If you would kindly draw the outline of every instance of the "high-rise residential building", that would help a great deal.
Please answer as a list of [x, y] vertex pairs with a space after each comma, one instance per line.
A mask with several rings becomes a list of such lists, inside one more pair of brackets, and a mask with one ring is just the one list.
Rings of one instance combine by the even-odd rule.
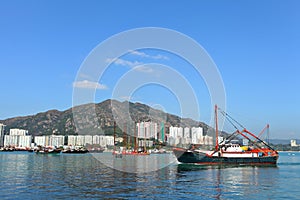
[[185, 127], [184, 130], [184, 138], [190, 138], [190, 128], [189, 127]]
[[158, 139], [162, 142], [165, 142], [165, 127], [164, 122], [161, 122], [160, 129], [160, 134]]
[[77, 146], [95, 145], [106, 146], [113, 146], [114, 144], [114, 138], [113, 136], [95, 135], [69, 135], [68, 138], [68, 145]]
[[5, 135], [4, 140], [4, 146], [8, 146], [21, 147], [29, 147], [31, 146], [32, 136], [30, 135]]
[[49, 146], [49, 144], [46, 144], [46, 138], [50, 137], [48, 136], [36, 136], [35, 135], [34, 140], [35, 145], [40, 146]]
[[28, 130], [21, 129], [15, 128], [11, 128], [9, 131], [9, 135], [24, 135], [22, 136], [27, 135], [28, 135]]
[[178, 127], [177, 130], [177, 137], [183, 138], [184, 134], [183, 132], [183, 128], [182, 127]]
[[2, 145], [7, 146], [24, 147], [30, 147], [31, 145], [32, 140], [32, 136], [30, 135], [28, 135], [28, 130], [21, 129], [17, 129], [17, 128], [15, 129], [10, 129], [10, 131], [9, 135], [5, 135], [4, 138], [4, 144]]
[[291, 140], [291, 147], [296, 147], [300, 145], [297, 145], [297, 141], [295, 140]]
[[201, 127], [192, 127], [191, 131], [192, 143], [195, 144], [199, 144], [203, 143], [200, 141], [204, 139], [202, 139], [203, 135], [203, 128]]
[[50, 145], [48, 146], [55, 146], [57, 147], [62, 146], [64, 145], [65, 137], [66, 136], [60, 135], [51, 135], [50, 137], [49, 135]]
[[16, 135], [23, 136], [28, 135], [28, 130], [20, 129], [16, 128], [14, 129], [10, 129], [10, 134], [8, 135]]
[[30, 147], [31, 145], [32, 140], [32, 136], [30, 135], [21, 135], [20, 137], [19, 135], [18, 141], [19, 139], [18, 144], [17, 146], [20, 147]]
[[185, 145], [193, 143], [194, 144], [203, 144], [203, 131], [202, 127], [193, 127], [192, 130], [188, 127], [183, 128], [181, 127], [175, 127], [171, 126], [169, 129], [168, 141], [169, 145], [174, 146], [175, 146], [179, 144]]
[[183, 128], [181, 127], [175, 127], [171, 126], [169, 129], [169, 136], [172, 137], [176, 138], [178, 137], [182, 138], [184, 135]]
[[4, 146], [18, 146], [18, 142], [19, 136], [15, 135], [5, 135], [4, 140]]
[[148, 139], [153, 138], [157, 139], [157, 135], [158, 129], [157, 123], [151, 122], [141, 122], [136, 124], [137, 130], [137, 137], [139, 138]]
[[61, 135], [49, 135], [45, 136], [36, 136], [34, 137], [34, 141], [35, 145], [40, 146], [57, 146], [55, 147], [63, 146], [65, 142], [64, 143], [65, 139], [65, 136]]
[[5, 125], [1, 123], [0, 124], [0, 147], [4, 146], [4, 135]]

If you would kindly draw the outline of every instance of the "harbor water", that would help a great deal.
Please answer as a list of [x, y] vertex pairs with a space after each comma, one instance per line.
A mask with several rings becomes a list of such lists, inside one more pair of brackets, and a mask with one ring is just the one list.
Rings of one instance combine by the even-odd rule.
[[[175, 162], [168, 164], [174, 158], [171, 154], [151, 155], [134, 159], [146, 159], [146, 161], [141, 160], [140, 165], [144, 164], [154, 168], [159, 163], [158, 170], [153, 170], [145, 173], [138, 167], [134, 173], [128, 172], [123, 172], [133, 168], [131, 164], [136, 161], [131, 158], [127, 162], [120, 161], [123, 159], [128, 159], [128, 157], [118, 158], [114, 166], [119, 166], [122, 162], [127, 166], [123, 166], [117, 170], [112, 168], [103, 162], [99, 162], [102, 156], [108, 156], [112, 153], [102, 153], [99, 157], [88, 154], [68, 155], [64, 154], [58, 155], [37, 155], [33, 153], [25, 152], [0, 152], [0, 199], [118, 199], [135, 199], [139, 198], [150, 199], [300, 199], [299, 181], [300, 179], [300, 152], [286, 152], [280, 153], [280, 157], [277, 166], [267, 166], [263, 167], [251, 166], [212, 166], [180, 165]], [[148, 158], [153, 162], [147, 162]]]

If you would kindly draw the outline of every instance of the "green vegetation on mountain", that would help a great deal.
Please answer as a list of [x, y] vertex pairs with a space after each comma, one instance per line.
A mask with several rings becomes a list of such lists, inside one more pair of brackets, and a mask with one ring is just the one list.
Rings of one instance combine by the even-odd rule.
[[0, 120], [0, 123], [7, 125], [6, 129], [6, 133], [8, 133], [10, 128], [28, 129], [29, 133], [35, 136], [38, 135], [75, 135], [79, 133], [82, 134], [98, 134], [113, 135], [114, 129], [114, 121], [117, 121], [117, 126], [116, 131], [118, 135], [122, 134], [121, 126], [125, 124], [128, 131], [132, 131], [129, 127], [134, 127], [133, 123], [145, 121], [151, 121], [155, 122], [159, 125], [163, 122], [165, 123], [165, 127], [172, 126], [190, 127], [199, 126], [203, 127], [205, 136], [209, 132], [211, 132], [211, 128], [203, 122], [198, 122], [194, 120], [186, 118], [181, 118], [175, 115], [169, 114], [151, 107], [147, 105], [139, 103], [132, 103], [127, 101], [121, 102], [114, 100], [107, 100], [97, 104], [87, 104], [74, 107], [65, 111], [51, 110], [34, 115], [28, 116], [11, 118], [3, 120]]

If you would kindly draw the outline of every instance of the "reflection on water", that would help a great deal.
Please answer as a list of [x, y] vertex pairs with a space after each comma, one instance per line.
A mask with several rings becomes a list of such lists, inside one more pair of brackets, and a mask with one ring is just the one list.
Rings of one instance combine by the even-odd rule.
[[[215, 166], [191, 165], [178, 165], [177, 169], [179, 174], [188, 174], [188, 177], [194, 177], [193, 183], [201, 187], [201, 196], [212, 197], [211, 194], [216, 199], [222, 199], [225, 197], [229, 198], [233, 196], [236, 198], [243, 198], [248, 195], [260, 198], [254, 194], [259, 194], [265, 190], [269, 190], [274, 187], [276, 187], [276, 182], [278, 178], [278, 168], [275, 166], [262, 167], [254, 166], [223, 166], [219, 165]], [[268, 194], [264, 194], [265, 197], [269, 198]]]
[[[300, 154], [296, 155], [292, 158], [286, 154], [281, 156], [277, 167], [263, 167], [211, 166], [181, 165], [173, 164], [156, 171], [145, 173], [126, 173], [108, 167], [100, 162], [93, 156], [89, 154], [81, 155], [36, 155], [32, 153], [26, 153], [10, 152], [8, 153], [0, 153], [0, 185], [1, 199], [36, 199], [41, 198], [52, 199], [76, 199], [87, 198], [91, 199], [114, 198], [130, 198], [134, 199], [138, 198], [159, 199], [166, 198], [183, 199], [187, 198], [202, 199], [272, 199], [270, 198], [299, 199], [300, 195], [297, 184], [300, 178], [299, 172], [300, 166], [293, 163], [300, 163]], [[153, 160], [136, 160], [131, 157], [123, 161], [119, 160], [111, 161], [114, 166], [118, 166], [122, 169], [147, 163], [156, 167], [163, 165], [170, 160], [163, 161], [168, 157], [150, 156], [146, 156]], [[131, 162], [135, 162], [134, 166]]]
[[120, 171], [131, 173], [146, 173], [156, 171], [158, 170], [166, 167], [173, 163], [177, 162], [175, 156], [172, 154], [160, 154], [142, 155], [136, 156], [138, 155], [124, 155], [120, 158], [115, 156], [110, 153], [104, 153], [100, 154], [91, 154], [99, 161], [107, 166]]

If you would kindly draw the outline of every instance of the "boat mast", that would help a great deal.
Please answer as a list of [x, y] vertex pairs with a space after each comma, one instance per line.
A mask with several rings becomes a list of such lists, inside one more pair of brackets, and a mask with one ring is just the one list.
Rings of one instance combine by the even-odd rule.
[[215, 121], [216, 125], [215, 123], [216, 127], [216, 143], [215, 150], [217, 151], [219, 149], [218, 134], [218, 108], [216, 104], [215, 106]]
[[114, 120], [114, 152], [116, 149], [116, 145], [115, 147], [116, 143], [116, 123]]
[[124, 125], [123, 130], [124, 128], [123, 133], [123, 143], [125, 148], [127, 148], [127, 144], [128, 140], [126, 130], [127, 129], [126, 122], [122, 125]]
[[134, 151], [137, 152], [137, 137], [136, 130], [137, 132], [136, 128], [137, 130], [136, 124], [135, 122], [134, 133]]

